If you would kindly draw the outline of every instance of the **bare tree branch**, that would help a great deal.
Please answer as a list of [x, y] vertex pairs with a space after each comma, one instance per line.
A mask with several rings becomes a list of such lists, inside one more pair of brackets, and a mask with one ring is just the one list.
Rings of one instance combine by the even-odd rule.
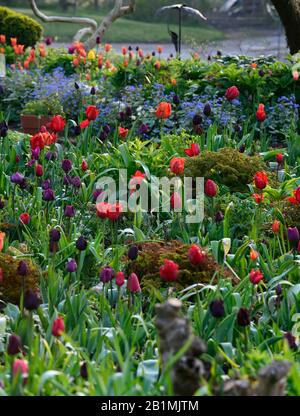
[[89, 27], [80, 29], [74, 37], [74, 40], [81, 40], [86, 34], [91, 34], [90, 38], [86, 41], [85, 46], [87, 50], [92, 49], [95, 45], [98, 37], [102, 38], [104, 34], [112, 23], [119, 18], [134, 11], [135, 10], [136, 0], [130, 0], [126, 6], [124, 0], [116, 0], [113, 8], [108, 14], [108, 15], [104, 17], [99, 26], [97, 22], [93, 19], [88, 18], [76, 17], [52, 16], [48, 16], [41, 12], [38, 8], [35, 0], [29, 0], [29, 3], [35, 15], [44, 22], [48, 23], [53, 22], [71, 23], [88, 24]]
[[112, 23], [119, 18], [134, 11], [135, 10], [136, 0], [129, 0], [128, 5], [123, 5], [124, 1], [122, 0], [115, 0], [115, 4], [113, 9], [109, 13], [106, 17], [105, 16], [97, 29], [90, 38], [86, 41], [85, 46], [87, 50], [93, 48], [95, 45], [98, 37], [102, 38], [104, 34]]
[[48, 16], [41, 12], [37, 6], [36, 1], [34, 0], [29, 0], [29, 3], [35, 15], [44, 22], [49, 23], [53, 22], [72, 23], [85, 24], [89, 25], [89, 28], [85, 28], [80, 30], [79, 32], [84, 31], [84, 35], [86, 33], [92, 33], [97, 30], [98, 25], [96, 21], [92, 19], [88, 18], [76, 17], [52, 16]]

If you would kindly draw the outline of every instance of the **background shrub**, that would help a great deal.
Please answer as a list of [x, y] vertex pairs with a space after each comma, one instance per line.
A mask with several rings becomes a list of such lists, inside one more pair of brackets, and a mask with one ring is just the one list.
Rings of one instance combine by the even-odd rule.
[[42, 33], [42, 26], [37, 22], [33, 19], [4, 7], [0, 7], [0, 33], [6, 35], [8, 42], [11, 37], [15, 37], [18, 39], [18, 43], [27, 46], [33, 46], [41, 39]]

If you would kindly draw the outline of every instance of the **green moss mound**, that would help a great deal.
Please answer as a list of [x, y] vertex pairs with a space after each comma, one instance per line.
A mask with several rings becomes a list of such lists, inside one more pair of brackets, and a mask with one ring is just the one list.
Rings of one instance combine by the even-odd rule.
[[[16, 304], [19, 304], [21, 295], [23, 290], [34, 289], [38, 288], [40, 279], [40, 271], [31, 259], [27, 257], [15, 257], [5, 253], [0, 253], [0, 267], [2, 270], [3, 279], [0, 283], [0, 300]], [[17, 271], [19, 263], [21, 260], [25, 261], [28, 266], [28, 272], [26, 276], [20, 276]]]
[[33, 19], [22, 14], [5, 7], [0, 7], [0, 34], [4, 34], [7, 39], [8, 44], [11, 38], [17, 38], [19, 44], [27, 46], [33, 46], [41, 39], [43, 30], [41, 25]]
[[206, 179], [214, 179], [218, 184], [222, 184], [228, 187], [232, 192], [244, 192], [248, 191], [247, 185], [253, 181], [254, 174], [258, 171], [267, 170], [267, 166], [261, 157], [257, 156], [249, 156], [232, 148], [222, 148], [218, 152], [206, 151], [198, 156], [186, 159], [185, 164], [185, 176], [196, 177], [203, 177]]
[[282, 212], [288, 227], [297, 227], [300, 231], [300, 205], [296, 204], [293, 204], [289, 201], [287, 200], [283, 202], [283, 205]]
[[[128, 261], [126, 264], [126, 270], [127, 274], [134, 272], [140, 278], [142, 287], [153, 286], [157, 288], [167, 284], [161, 279], [159, 271], [160, 266], [164, 264], [164, 260], [168, 259], [173, 261], [179, 265], [179, 277], [177, 281], [169, 283], [179, 290], [196, 283], [208, 283], [214, 278], [218, 279], [218, 272], [221, 273], [221, 268], [211, 255], [208, 254], [205, 262], [198, 266], [191, 265], [188, 256], [188, 252], [191, 246], [175, 240], [167, 242], [146, 242], [139, 245], [139, 255], [135, 261]], [[222, 277], [233, 278], [229, 271], [227, 270], [222, 272]]]

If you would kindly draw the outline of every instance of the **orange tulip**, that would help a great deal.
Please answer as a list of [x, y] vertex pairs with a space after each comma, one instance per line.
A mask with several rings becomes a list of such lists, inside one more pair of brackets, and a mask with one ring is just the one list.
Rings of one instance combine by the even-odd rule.
[[171, 104], [166, 102], [160, 102], [156, 110], [155, 114], [157, 118], [165, 119], [170, 117], [171, 113]]
[[177, 83], [176, 79], [172, 79], [171, 82], [172, 86], [176, 86], [177, 84]]
[[10, 38], [11, 46], [13, 47], [17, 45], [17, 38]]
[[4, 35], [0, 35], [0, 43], [5, 44], [6, 42], [6, 36]]
[[111, 50], [112, 46], [113, 45], [107, 44], [105, 44], [105, 50], [107, 53]]
[[4, 232], [0, 232], [0, 251], [2, 251], [4, 246], [5, 233]]
[[159, 70], [161, 67], [161, 62], [160, 61], [156, 61], [154, 65], [157, 70]]

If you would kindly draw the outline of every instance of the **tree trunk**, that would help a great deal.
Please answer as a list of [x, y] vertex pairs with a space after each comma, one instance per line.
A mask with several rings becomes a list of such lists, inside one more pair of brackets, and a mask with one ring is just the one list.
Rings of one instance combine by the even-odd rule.
[[273, 3], [279, 15], [286, 32], [287, 42], [291, 53], [294, 54], [300, 51], [300, 0], [272, 0], [272, 4]]

